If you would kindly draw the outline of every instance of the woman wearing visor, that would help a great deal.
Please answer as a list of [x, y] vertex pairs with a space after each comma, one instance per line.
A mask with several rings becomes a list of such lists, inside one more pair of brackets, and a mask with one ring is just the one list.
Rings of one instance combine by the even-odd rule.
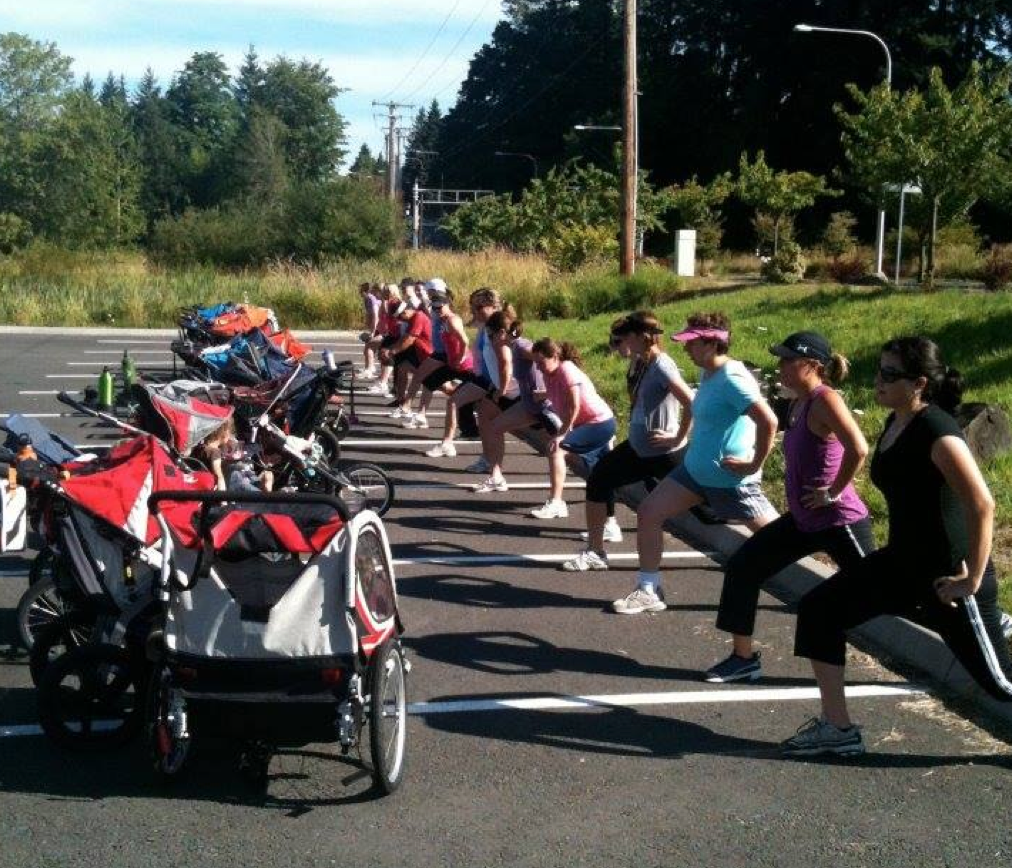
[[773, 446], [778, 420], [760, 394], [758, 382], [741, 362], [729, 357], [730, 339], [728, 320], [721, 312], [690, 315], [685, 329], [671, 337], [684, 345], [691, 361], [700, 368], [700, 381], [691, 406], [693, 431], [682, 463], [673, 470], [641, 504], [638, 510], [637, 546], [640, 564], [637, 587], [627, 596], [613, 602], [612, 609], [621, 615], [663, 611], [666, 607], [659, 572], [663, 550], [665, 522], [705, 502], [720, 519], [743, 523], [754, 532], [778, 516], [759, 486], [762, 465]]
[[796, 397], [790, 408], [784, 437], [785, 485], [789, 511], [755, 533], [738, 548], [727, 563], [716, 626], [733, 637], [733, 653], [705, 673], [705, 681], [717, 683], [758, 680], [761, 675], [760, 657], [752, 640], [760, 587], [766, 580], [803, 557], [822, 551], [830, 555], [841, 569], [848, 569], [875, 548], [868, 511], [851, 484], [869, 450], [857, 423], [837, 391], [830, 387], [846, 379], [848, 364], [820, 333], [807, 331], [793, 334], [769, 350], [779, 358], [780, 383]]

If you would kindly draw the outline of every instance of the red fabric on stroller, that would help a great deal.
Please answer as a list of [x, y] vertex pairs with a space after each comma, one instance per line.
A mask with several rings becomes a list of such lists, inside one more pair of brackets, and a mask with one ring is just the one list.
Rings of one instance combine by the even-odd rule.
[[271, 334], [265, 330], [265, 334], [271, 342], [287, 355], [291, 359], [298, 361], [302, 359], [311, 352], [312, 347], [297, 340], [289, 329], [284, 329], [276, 333]]

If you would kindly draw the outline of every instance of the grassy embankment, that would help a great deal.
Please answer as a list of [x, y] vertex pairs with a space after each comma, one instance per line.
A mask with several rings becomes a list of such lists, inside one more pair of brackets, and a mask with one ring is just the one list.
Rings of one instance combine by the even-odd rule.
[[[623, 282], [606, 270], [591, 270], [575, 275], [554, 275], [541, 259], [497, 253], [471, 256], [431, 251], [402, 254], [388, 261], [337, 265], [317, 270], [282, 265], [256, 272], [223, 273], [207, 268], [170, 272], [150, 267], [140, 254], [74, 254], [40, 248], [23, 257], [0, 259], [0, 323], [47, 325], [172, 326], [179, 306], [244, 297], [275, 308], [284, 324], [304, 328], [357, 327], [360, 308], [354, 289], [361, 280], [439, 275], [461, 291], [488, 284], [503, 290], [528, 320], [528, 335], [573, 340], [583, 351], [589, 372], [625, 421], [627, 402], [623, 394], [622, 364], [603, 347], [609, 321], [622, 309], [651, 305], [673, 329], [693, 310], [722, 309], [732, 318], [735, 356], [772, 368], [769, 343], [805, 326], [823, 331], [854, 364], [845, 392], [869, 439], [876, 437], [885, 416], [875, 405], [870, 389], [880, 344], [898, 334], [925, 333], [939, 341], [950, 363], [963, 370], [968, 384], [968, 400], [990, 402], [1012, 410], [1012, 295], [955, 292], [922, 293], [806, 284], [799, 287], [722, 286], [719, 281], [678, 281], [661, 268], [642, 268], [634, 282]], [[996, 551], [1006, 609], [1012, 607], [1012, 456], [1004, 456], [984, 468], [998, 503]], [[775, 500], [782, 500], [782, 463], [776, 451], [767, 469], [768, 490]], [[883, 503], [864, 475], [858, 485], [874, 511], [881, 540], [883, 532]], [[678, 348], [672, 352], [679, 362], [686, 361]]]

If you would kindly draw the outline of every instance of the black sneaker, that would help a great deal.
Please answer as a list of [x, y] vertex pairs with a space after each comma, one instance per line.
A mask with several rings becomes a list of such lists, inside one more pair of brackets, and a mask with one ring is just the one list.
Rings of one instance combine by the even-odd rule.
[[857, 756], [866, 752], [860, 728], [855, 724], [845, 729], [839, 729], [821, 718], [812, 718], [799, 728], [795, 735], [781, 743], [781, 753], [786, 756], [808, 757], [828, 754], [840, 756]]
[[704, 673], [704, 681], [711, 683], [728, 683], [740, 681], [754, 682], [760, 679], [762, 673], [760, 661], [760, 652], [755, 652], [750, 658], [744, 658], [733, 653], [724, 660], [712, 667]]

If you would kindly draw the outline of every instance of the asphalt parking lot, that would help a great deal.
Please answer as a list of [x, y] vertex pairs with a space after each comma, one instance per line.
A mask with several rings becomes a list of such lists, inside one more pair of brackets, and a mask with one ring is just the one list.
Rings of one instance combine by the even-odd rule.
[[[236, 773], [229, 744], [198, 744], [184, 778], [168, 791], [156, 784], [140, 745], [112, 754], [65, 754], [40, 737], [26, 660], [16, 649], [14, 608], [25, 585], [26, 560], [6, 556], [0, 566], [0, 865], [231, 865], [254, 860], [261, 865], [547, 865], [1006, 866], [1012, 863], [1012, 754], [996, 728], [970, 722], [934, 696], [914, 675], [893, 673], [863, 653], [853, 652], [849, 672], [854, 718], [863, 725], [870, 753], [856, 760], [786, 761], [776, 746], [819, 708], [808, 666], [792, 657], [794, 615], [773, 597], [762, 597], [759, 625], [765, 677], [756, 685], [725, 687], [703, 684], [698, 673], [727, 653], [728, 644], [712, 627], [722, 574], [718, 562], [685, 542], [669, 538], [663, 574], [670, 608], [664, 613], [626, 617], [610, 614], [607, 603], [630, 590], [635, 579], [634, 516], [619, 510], [626, 541], [609, 547], [620, 556], [608, 573], [570, 574], [557, 570], [558, 561], [580, 549], [583, 491], [577, 479], [566, 490], [570, 519], [538, 522], [525, 513], [546, 499], [546, 462], [516, 440], [507, 449], [508, 493], [475, 497], [466, 486], [481, 479], [463, 471], [480, 449], [465, 441], [454, 460], [425, 457], [441, 426], [442, 401], [434, 400], [430, 431], [408, 431], [386, 416], [381, 400], [364, 398], [345, 453], [381, 463], [396, 480], [397, 502], [387, 517], [412, 668], [407, 778], [401, 791], [386, 800], [374, 798], [362, 773], [327, 744], [281, 754], [273, 760], [266, 798], [251, 796]], [[101, 335], [4, 334], [0, 340], [0, 413], [28, 412], [78, 444], [99, 446], [116, 440], [116, 432], [71, 414], [53, 396], [58, 389], [81, 390], [128, 348], [142, 370], [169, 372], [168, 337], [109, 333]], [[345, 358], [354, 353], [354, 339], [339, 336], [327, 344]]]

